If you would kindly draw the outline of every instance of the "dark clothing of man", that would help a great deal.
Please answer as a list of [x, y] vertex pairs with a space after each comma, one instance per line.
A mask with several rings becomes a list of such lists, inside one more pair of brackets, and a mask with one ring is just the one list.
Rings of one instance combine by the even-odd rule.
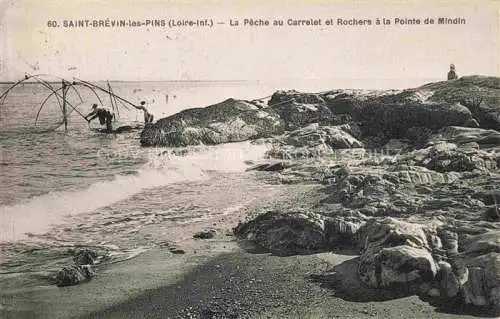
[[101, 125], [106, 125], [106, 131], [111, 133], [112, 129], [112, 120], [114, 117], [114, 113], [110, 110], [106, 108], [102, 107], [95, 107], [94, 110], [85, 117], [89, 122], [98, 117]]
[[144, 111], [144, 118], [145, 124], [152, 123], [154, 118], [154, 116], [145, 110]]
[[144, 114], [144, 120], [145, 124], [148, 124], [153, 122], [154, 116], [148, 112], [147, 108], [145, 107], [146, 103], [145, 101], [141, 101], [140, 106], [136, 106], [136, 108], [143, 110]]
[[450, 70], [448, 73], [447, 78], [449, 80], [454, 80], [458, 79], [458, 77], [455, 71], [454, 70]]

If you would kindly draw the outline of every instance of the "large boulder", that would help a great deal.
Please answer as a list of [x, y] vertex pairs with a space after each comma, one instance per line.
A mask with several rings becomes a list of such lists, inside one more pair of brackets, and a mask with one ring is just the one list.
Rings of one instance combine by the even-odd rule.
[[497, 155], [487, 152], [475, 149], [461, 149], [457, 147], [457, 145], [449, 143], [442, 143], [435, 146], [430, 147], [426, 150], [428, 151], [424, 159], [418, 164], [435, 171], [442, 172], [457, 171], [455, 172], [471, 171], [475, 169], [482, 170], [497, 169]]
[[404, 245], [393, 247], [381, 248], [377, 253], [367, 253], [363, 255], [359, 265], [358, 272], [362, 281], [371, 287], [380, 288], [397, 288], [406, 287], [415, 289], [417, 284], [428, 282], [432, 281], [437, 273], [437, 266], [432, 256], [428, 250]]
[[408, 130], [414, 127], [423, 127], [431, 129], [438, 129], [447, 126], [462, 126], [472, 119], [472, 114], [466, 107], [459, 104], [448, 104], [444, 102], [424, 102], [402, 101], [394, 103], [386, 103], [378, 100], [362, 102], [353, 111], [353, 116], [354, 120], [363, 123], [363, 133], [365, 136], [378, 135], [383, 135], [389, 139], [394, 138], [402, 138], [407, 136]]
[[315, 123], [286, 134], [279, 142], [286, 145], [292, 145], [296, 147], [311, 146], [313, 147], [322, 144], [326, 145], [332, 149], [357, 148], [363, 147], [363, 144], [344, 130], [344, 126], [321, 126], [317, 123]]
[[428, 99], [432, 101], [445, 101], [449, 103], [459, 103], [467, 107], [472, 113], [474, 117], [478, 122], [481, 128], [489, 129], [500, 130], [500, 78], [496, 77], [480, 76], [465, 76], [455, 81], [447, 81], [430, 83], [419, 88], [434, 92]]
[[495, 170], [499, 167], [500, 159], [500, 153], [490, 149], [481, 149], [470, 144], [470, 143], [460, 146], [459, 145], [438, 140], [434, 143], [428, 143], [427, 147], [398, 155], [397, 163], [421, 166], [434, 171], [443, 173], [448, 172], [465, 172], [478, 170], [483, 171]]
[[322, 126], [317, 123], [313, 123], [305, 127], [287, 133], [283, 136], [275, 139], [271, 141], [273, 147], [266, 153], [271, 157], [286, 159], [286, 158], [293, 159], [314, 157], [329, 154], [338, 149], [360, 148], [364, 145], [347, 131], [352, 128], [348, 125], [332, 126]]
[[259, 215], [255, 218], [245, 223], [240, 223], [234, 230], [235, 235], [241, 239], [253, 242], [275, 253], [285, 255], [310, 253], [331, 250], [336, 244], [343, 243], [352, 243], [355, 241], [357, 232], [364, 222], [363, 217], [358, 215], [345, 216], [341, 217], [328, 217], [324, 215], [312, 212], [280, 212], [270, 211]]
[[500, 253], [500, 230], [492, 230], [484, 233], [468, 237], [463, 240], [461, 247], [461, 249], [465, 255], [470, 256], [485, 254], [492, 252], [496, 253]]
[[445, 127], [430, 136], [428, 141], [436, 144], [440, 142], [446, 142], [455, 144], [461, 146], [465, 146], [471, 143], [477, 143], [478, 146], [484, 147], [500, 145], [500, 132], [494, 130], [488, 129], [475, 128], [465, 127], [459, 127], [453, 126], [451, 127]]
[[216, 144], [241, 141], [265, 137], [269, 137], [283, 133], [284, 125], [278, 114], [270, 109], [261, 109], [257, 105], [244, 101], [229, 99], [223, 102], [203, 108], [188, 109], [158, 121], [152, 125], [147, 125], [142, 132], [140, 141], [142, 146], [173, 146], [171, 147], [204, 144], [211, 145]]
[[405, 136], [411, 127], [422, 127], [435, 130], [447, 126], [468, 126], [475, 127], [479, 125], [482, 128], [500, 130], [500, 79], [496, 77], [488, 77], [472, 76], [462, 78], [456, 81], [447, 81], [431, 83], [415, 88], [409, 89], [391, 94], [381, 94], [377, 96], [365, 98], [354, 95], [349, 103], [353, 106], [351, 113], [354, 120], [362, 122], [364, 135], [375, 135], [382, 134], [389, 138], [400, 138]]
[[478, 307], [483, 310], [491, 311], [497, 315], [500, 315], [500, 232], [498, 231], [491, 231], [472, 236], [467, 236], [461, 240], [460, 253], [457, 250], [456, 235], [450, 246], [450, 242], [442, 246], [448, 250], [448, 261], [439, 260], [439, 273], [437, 277], [438, 282], [434, 283], [438, 286], [439, 293], [435, 296], [448, 303], [451, 300], [458, 301], [466, 306], [468, 305]]
[[63, 267], [61, 270], [59, 270], [56, 276], [56, 285], [60, 287], [66, 286], [75, 285], [91, 280], [95, 275], [95, 273], [90, 265], [74, 265], [72, 266]]
[[269, 107], [277, 113], [284, 122], [286, 130], [294, 130], [312, 123], [319, 123], [326, 124], [339, 123], [340, 119], [336, 118], [334, 115], [326, 105], [322, 97], [318, 94], [302, 93], [293, 90], [291, 91], [278, 91], [274, 93], [268, 103]]
[[424, 187], [438, 183], [454, 183], [459, 177], [452, 173], [439, 173], [422, 167], [403, 165], [395, 165], [384, 170], [376, 169], [369, 167], [364, 167], [353, 169], [338, 168], [331, 172], [329, 178], [323, 179], [330, 184], [325, 190], [326, 196], [322, 201], [326, 203], [338, 203], [348, 208], [355, 209], [368, 216], [403, 216], [407, 214], [415, 214], [422, 211], [425, 206], [429, 209], [437, 209], [431, 203], [433, 197], [429, 195], [425, 197], [418, 193], [417, 188]]
[[370, 220], [360, 228], [360, 243], [363, 249], [358, 268], [358, 273], [362, 281], [371, 287], [378, 288], [402, 287], [416, 290], [419, 284], [433, 281], [438, 271], [438, 267], [431, 254], [433, 249], [440, 248], [441, 244], [440, 240], [436, 233], [422, 225], [405, 222], [392, 218], [387, 218], [379, 220]]
[[73, 258], [73, 260], [77, 266], [86, 265], [93, 265], [95, 264], [98, 257], [98, 253], [96, 251], [88, 249], [89, 248], [85, 248], [78, 251]]
[[284, 213], [269, 211], [246, 223], [240, 224], [234, 229], [235, 235], [242, 239], [254, 242], [259, 245], [271, 251], [282, 254], [291, 254], [312, 252], [326, 249], [328, 244], [325, 217], [319, 214], [298, 212]]
[[463, 285], [463, 297], [465, 303], [484, 308], [493, 310], [496, 315], [500, 315], [500, 253], [493, 252], [479, 256], [471, 260], [467, 261], [468, 273], [467, 281]]

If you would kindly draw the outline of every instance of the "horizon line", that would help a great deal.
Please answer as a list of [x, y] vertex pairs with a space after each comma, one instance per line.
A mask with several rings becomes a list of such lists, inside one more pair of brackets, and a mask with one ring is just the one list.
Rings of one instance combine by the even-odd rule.
[[[235, 79], [227, 80], [223, 79], [219, 80], [206, 80], [202, 79], [194, 80], [174, 80], [170, 79], [162, 80], [125, 80], [111, 79], [89, 80], [84, 80], [91, 82], [128, 82], [132, 83], [141, 82], [175, 82], [184, 83], [203, 82], [207, 83], [214, 82], [218, 83], [223, 82], [278, 82], [301, 81], [340, 81], [344, 80], [355, 81], [392, 81], [415, 80], [438, 80], [438, 78], [428, 77], [430, 78], [406, 78], [402, 79], [390, 78], [344, 78], [338, 77], [340, 78], [299, 78], [277, 79]], [[0, 80], [0, 83], [4, 84], [9, 83], [15, 83], [22, 79], [21, 77], [19, 80], [10, 80], [4, 81]], [[46, 82], [59, 82], [63, 79], [69, 82], [71, 82], [72, 79], [60, 77], [60, 80], [48, 81]], [[57, 77], [59, 76], [53, 75], [44, 74], [45, 77]], [[23, 83], [39, 83], [36, 81], [32, 81], [30, 80]]]
[[[307, 81], [406, 81], [410, 80], [426, 82], [424, 81], [431, 81], [436, 82], [447, 80], [433, 77], [425, 78], [419, 77], [398, 79], [394, 78], [327, 78], [323, 79], [319, 78], [299, 78], [277, 79], [243, 79], [223, 80], [225, 79], [217, 80], [171, 80], [122, 80], [112, 79], [90, 80], [84, 80], [91, 82], [103, 82], [126, 83], [158, 83], [162, 82], [179, 83], [230, 83], [239, 82], [243, 83], [248, 82], [285, 82], [298, 81], [302, 82]], [[499, 75], [470, 74], [461, 76], [462, 77], [474, 76], [495, 77], [500, 77]], [[4, 81], [0, 80], [0, 84], [13, 84], [22, 79], [21, 77], [19, 80], [10, 80]], [[60, 79], [46, 82], [53, 83], [58, 83], [63, 79], [69, 82], [72, 80], [65, 78]], [[28, 80], [23, 83], [35, 84], [40, 82]], [[43, 74], [47, 77], [59, 77], [55, 75]]]

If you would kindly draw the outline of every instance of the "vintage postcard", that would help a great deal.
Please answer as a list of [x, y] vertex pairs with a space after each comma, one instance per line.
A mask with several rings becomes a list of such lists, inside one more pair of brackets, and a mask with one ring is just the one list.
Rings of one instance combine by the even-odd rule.
[[500, 316], [500, 2], [491, 0], [469, 1], [236, 1], [0, 0], [0, 318], [456, 318]]

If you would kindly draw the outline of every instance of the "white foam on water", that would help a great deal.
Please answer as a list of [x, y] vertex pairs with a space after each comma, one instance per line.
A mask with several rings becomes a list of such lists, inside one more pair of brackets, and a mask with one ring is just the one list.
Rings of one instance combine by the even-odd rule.
[[32, 198], [20, 204], [0, 207], [0, 242], [10, 242], [25, 239], [27, 233], [37, 234], [47, 232], [51, 226], [61, 223], [67, 216], [91, 212], [99, 208], [111, 205], [116, 202], [123, 200], [146, 189], [158, 187], [173, 183], [201, 180], [210, 178], [206, 173], [208, 170], [228, 172], [241, 171], [248, 167], [243, 161], [260, 159], [268, 148], [264, 145], [253, 145], [247, 142], [242, 142], [203, 148], [200, 152], [189, 153], [185, 156], [159, 156], [157, 152], [153, 152], [149, 162], [135, 175], [117, 176], [111, 181], [98, 182], [83, 190], [55, 192]]

